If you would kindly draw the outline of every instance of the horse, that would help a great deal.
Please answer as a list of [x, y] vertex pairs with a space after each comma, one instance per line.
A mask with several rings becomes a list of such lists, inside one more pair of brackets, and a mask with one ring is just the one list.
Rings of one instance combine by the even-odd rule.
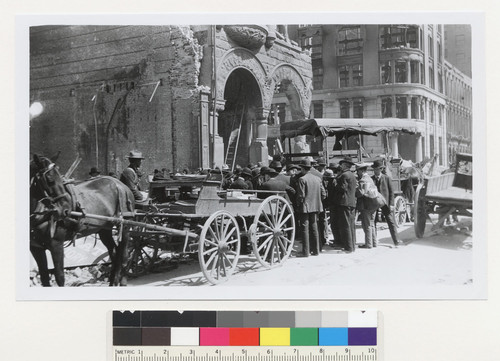
[[[113, 226], [119, 223], [120, 218], [132, 217], [135, 204], [133, 195], [130, 189], [114, 177], [104, 176], [88, 180], [75, 184], [63, 178], [60, 174], [56, 165], [48, 158], [35, 154], [30, 165], [31, 184], [30, 189], [30, 250], [37, 263], [43, 286], [50, 286], [45, 249], [50, 250], [53, 259], [56, 282], [60, 287], [64, 286], [64, 254], [63, 249], [65, 241], [75, 239], [77, 235], [82, 237], [97, 233], [108, 250], [112, 265], [109, 281], [110, 286], [126, 285], [126, 275], [123, 269], [127, 261], [127, 246], [129, 239], [128, 227], [121, 225], [119, 233], [119, 241], [116, 245], [112, 235]], [[117, 218], [117, 222], [113, 222], [84, 217], [86, 214]], [[82, 213], [83, 217], [76, 217], [71, 214], [72, 211]]]

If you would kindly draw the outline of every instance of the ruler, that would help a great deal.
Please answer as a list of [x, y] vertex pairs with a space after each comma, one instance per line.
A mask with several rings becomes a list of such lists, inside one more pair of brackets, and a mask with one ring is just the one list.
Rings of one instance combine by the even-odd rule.
[[112, 361], [378, 361], [382, 360], [381, 353], [378, 346], [328, 346], [322, 347], [300, 346], [284, 346], [264, 347], [260, 346], [250, 347], [225, 346], [223, 347], [201, 346], [194, 347], [172, 346], [165, 347], [161, 346], [112, 346]]

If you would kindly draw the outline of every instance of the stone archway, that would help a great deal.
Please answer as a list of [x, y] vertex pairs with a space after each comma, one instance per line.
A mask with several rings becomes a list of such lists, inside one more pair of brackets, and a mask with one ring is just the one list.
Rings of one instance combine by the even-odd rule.
[[[266, 84], [266, 93], [264, 99], [265, 109], [272, 109], [274, 114], [276, 111], [276, 106], [281, 109], [284, 104], [280, 104], [281, 101], [274, 95], [279, 94], [284, 94], [286, 98], [286, 103], [285, 108], [289, 108], [285, 112], [285, 119], [280, 118], [279, 122], [290, 120], [300, 120], [308, 118], [311, 103], [312, 93], [312, 84], [310, 80], [305, 80], [297, 70], [297, 69], [288, 64], [280, 64], [274, 68]], [[285, 145], [287, 153], [302, 153], [311, 151], [304, 135], [291, 140], [291, 149], [288, 149], [288, 144]], [[268, 146], [274, 155], [272, 147], [275, 144], [273, 140], [268, 140]], [[276, 120], [272, 118], [271, 123], [277, 124]], [[273, 118], [277, 115], [273, 114]]]
[[251, 161], [255, 161], [252, 152], [255, 143], [258, 137], [258, 121], [261, 117], [262, 102], [262, 98], [259, 85], [253, 75], [246, 68], [238, 67], [232, 71], [225, 82], [224, 91], [224, 99], [225, 103], [224, 110], [218, 112], [218, 126], [219, 136], [222, 138], [224, 150], [224, 163], [231, 168], [236, 165], [244, 167]]
[[292, 120], [298, 120], [308, 118], [312, 96], [312, 84], [310, 80], [305, 80], [296, 68], [288, 64], [283, 63], [275, 67], [270, 74], [266, 81], [266, 91], [264, 94], [264, 108], [270, 110], [275, 91], [277, 85], [281, 85], [281, 90], [285, 93], [290, 104]]

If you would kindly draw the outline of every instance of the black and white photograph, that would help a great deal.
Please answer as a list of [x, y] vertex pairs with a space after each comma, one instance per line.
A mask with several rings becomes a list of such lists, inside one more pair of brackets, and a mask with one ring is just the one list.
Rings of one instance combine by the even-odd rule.
[[17, 25], [23, 45], [16, 71], [25, 79], [17, 83], [17, 106], [25, 117], [16, 117], [18, 132], [25, 139], [17, 143], [18, 196], [24, 206], [17, 210], [17, 298], [24, 299], [479, 299], [486, 298], [485, 103], [475, 94], [484, 94], [485, 74], [478, 65], [485, 61], [474, 52], [483, 27], [475, 20], [454, 22], [453, 15], [392, 16], [385, 21], [360, 17], [318, 17], [322, 22], [302, 25], [300, 17], [264, 17], [271, 25], [247, 16], [240, 21], [205, 24], [206, 19], [183, 17], [166, 23], [143, 17], [27, 17]]

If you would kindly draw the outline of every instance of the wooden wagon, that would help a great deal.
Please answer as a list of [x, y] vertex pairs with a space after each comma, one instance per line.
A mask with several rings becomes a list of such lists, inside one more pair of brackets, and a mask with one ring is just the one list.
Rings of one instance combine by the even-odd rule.
[[448, 173], [426, 179], [418, 187], [416, 193], [414, 229], [417, 237], [421, 238], [424, 234], [427, 220], [431, 214], [439, 214], [438, 221], [433, 225], [432, 230], [439, 229], [450, 216], [472, 216], [473, 197], [472, 194], [472, 155], [468, 154], [456, 154], [455, 173]]
[[[212, 173], [208, 175], [188, 175], [166, 180], [150, 181], [149, 202], [137, 205], [135, 220], [142, 225], [132, 227], [131, 242], [128, 269], [129, 275], [139, 275], [145, 273], [156, 264], [160, 250], [170, 250], [181, 255], [197, 255], [202, 272], [210, 283], [215, 284], [226, 280], [235, 271], [242, 248], [242, 243], [250, 245], [256, 261], [266, 268], [282, 265], [292, 252], [295, 235], [295, 222], [292, 207], [283, 192], [250, 191], [223, 190], [221, 186], [223, 178], [221, 173]], [[173, 233], [164, 231], [172, 229], [185, 233]], [[151, 229], [150, 225], [157, 226], [158, 230]]]

